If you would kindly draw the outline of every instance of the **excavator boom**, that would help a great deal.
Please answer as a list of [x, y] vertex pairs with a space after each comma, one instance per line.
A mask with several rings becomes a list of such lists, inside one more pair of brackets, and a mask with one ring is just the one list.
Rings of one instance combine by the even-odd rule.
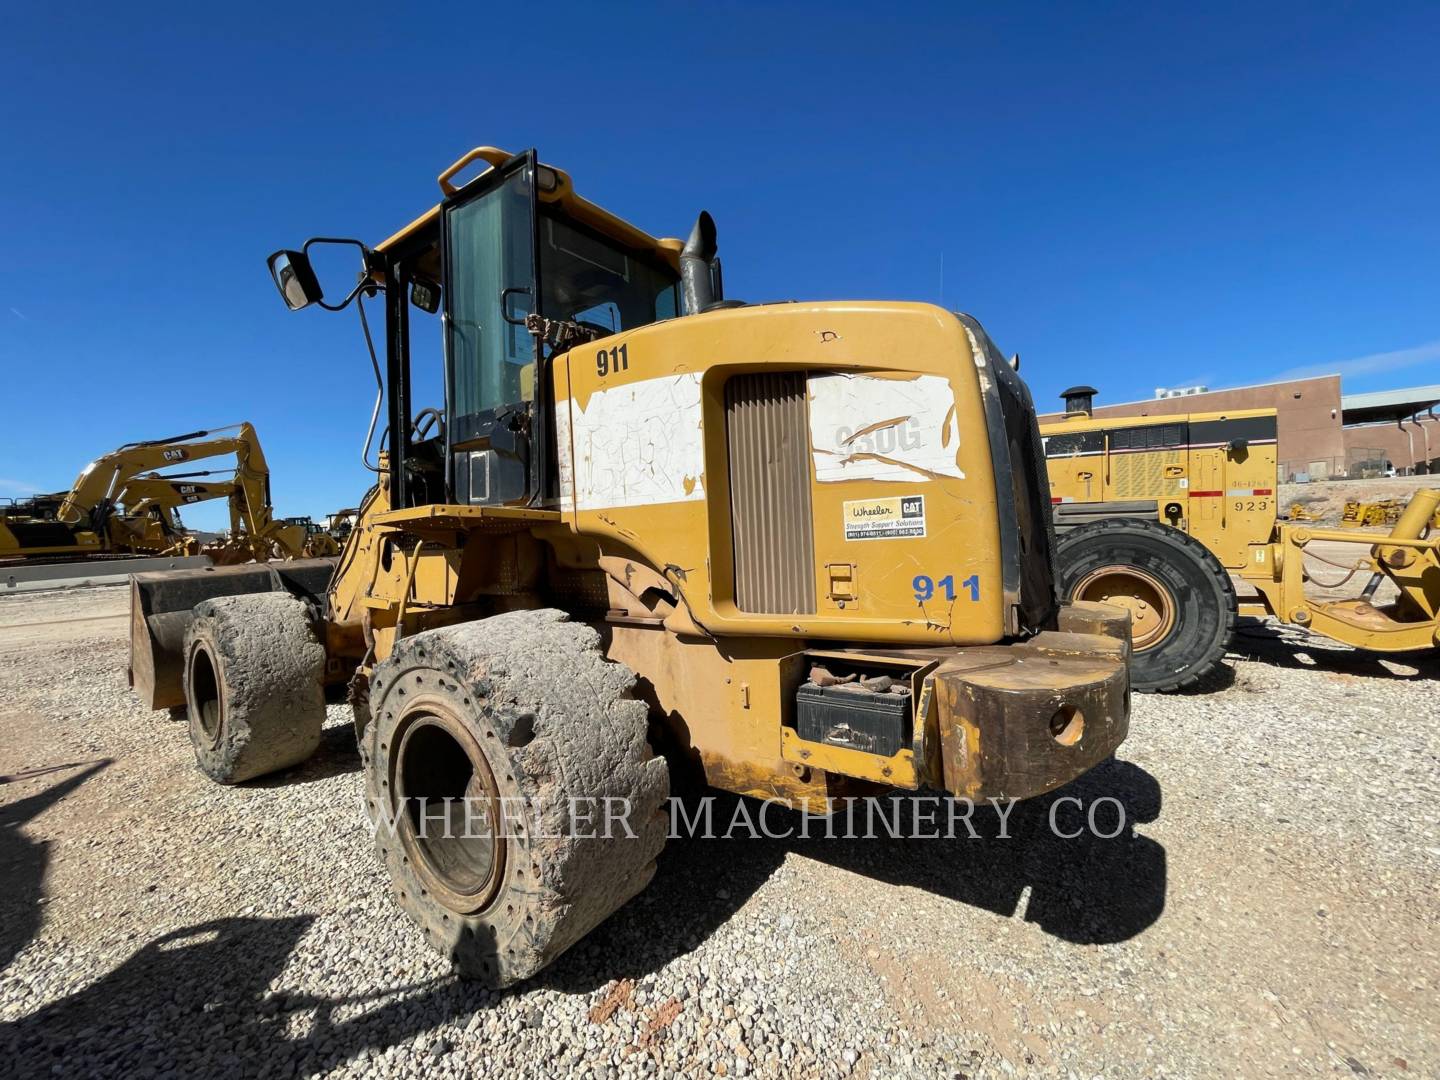
[[[306, 530], [276, 519], [271, 506], [268, 465], [253, 425], [246, 422], [223, 428], [196, 431], [168, 438], [127, 444], [89, 463], [60, 501], [53, 522], [6, 521], [0, 531], [0, 557], [159, 551], [167, 548], [175, 541], [165, 524], [173, 520], [174, 507], [211, 498], [230, 498], [231, 540], [225, 547], [223, 562], [299, 556], [305, 551]], [[228, 455], [235, 456], [233, 478], [223, 484], [191, 484], [185, 478], [203, 473], [161, 475], [157, 469]]]

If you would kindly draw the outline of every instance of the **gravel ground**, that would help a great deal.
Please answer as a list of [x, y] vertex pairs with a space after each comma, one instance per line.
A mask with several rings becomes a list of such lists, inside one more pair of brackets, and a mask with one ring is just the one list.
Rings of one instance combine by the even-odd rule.
[[0, 1059], [7, 1075], [340, 1075], [731, 1076], [860, 1077], [1437, 1075], [1440, 851], [1436, 665], [1374, 660], [1270, 625], [1246, 624], [1229, 665], [1202, 694], [1137, 699], [1131, 736], [1119, 756], [1057, 795], [1120, 800], [1128, 821], [1116, 838], [1057, 839], [1046, 826], [1052, 806], [1064, 827], [1084, 817], [1053, 798], [1016, 807], [1003, 840], [994, 815], [976, 815], [981, 840], [673, 840], [650, 888], [529, 986], [499, 995], [456, 981], [400, 915], [358, 815], [359, 767], [344, 709], [335, 709], [320, 753], [292, 774], [226, 790], [196, 772], [182, 725], [138, 706], [125, 685], [125, 591], [105, 588], [0, 597], [0, 874]]

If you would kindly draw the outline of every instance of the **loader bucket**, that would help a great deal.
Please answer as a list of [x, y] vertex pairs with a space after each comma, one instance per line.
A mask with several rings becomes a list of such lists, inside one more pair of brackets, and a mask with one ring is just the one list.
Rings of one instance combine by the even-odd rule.
[[163, 709], [185, 705], [182, 677], [185, 635], [194, 617], [193, 608], [203, 601], [220, 597], [262, 592], [286, 591], [303, 598], [323, 600], [338, 558], [323, 558], [133, 574], [131, 578], [131, 651], [128, 680], [139, 697], [150, 709]]

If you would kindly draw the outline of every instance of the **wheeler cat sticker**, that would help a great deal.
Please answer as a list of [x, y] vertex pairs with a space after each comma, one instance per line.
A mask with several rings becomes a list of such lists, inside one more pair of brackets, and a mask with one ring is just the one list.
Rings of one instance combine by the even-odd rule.
[[924, 496], [913, 495], [874, 499], [846, 501], [843, 505], [844, 532], [846, 541], [880, 539], [921, 538], [926, 535]]

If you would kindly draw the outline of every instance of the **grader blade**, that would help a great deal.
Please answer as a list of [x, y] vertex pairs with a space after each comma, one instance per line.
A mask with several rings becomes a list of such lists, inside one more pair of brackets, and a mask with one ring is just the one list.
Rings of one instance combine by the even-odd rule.
[[153, 710], [185, 705], [182, 677], [185, 634], [191, 624], [195, 606], [205, 600], [243, 594], [286, 591], [306, 599], [323, 598], [337, 559], [325, 558], [134, 574], [131, 579], [131, 650], [129, 680], [136, 693]]

